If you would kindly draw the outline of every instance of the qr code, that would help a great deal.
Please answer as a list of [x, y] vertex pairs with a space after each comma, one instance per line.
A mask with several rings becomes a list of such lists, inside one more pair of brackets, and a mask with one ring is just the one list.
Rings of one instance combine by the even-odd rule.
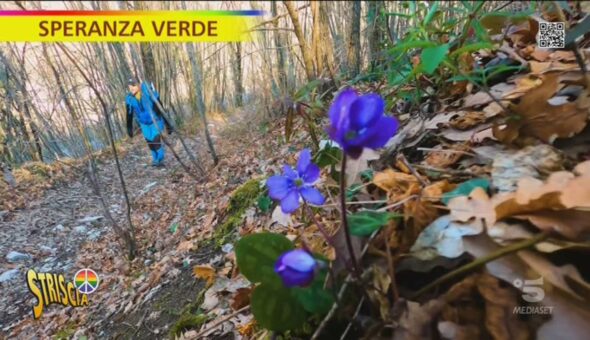
[[542, 48], [565, 48], [565, 24], [562, 22], [543, 22], [539, 24], [538, 46]]

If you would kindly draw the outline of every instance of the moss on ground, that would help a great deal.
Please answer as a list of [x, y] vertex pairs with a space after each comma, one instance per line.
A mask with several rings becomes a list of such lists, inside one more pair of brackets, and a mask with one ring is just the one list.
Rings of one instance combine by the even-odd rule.
[[241, 224], [243, 219], [242, 217], [248, 207], [252, 206], [256, 201], [262, 190], [260, 187], [260, 179], [251, 179], [239, 187], [232, 193], [227, 211], [226, 217], [223, 223], [217, 226], [213, 239], [217, 247], [219, 247], [226, 243], [231, 236], [233, 232]]
[[58, 331], [54, 336], [54, 340], [65, 340], [70, 339], [76, 331], [76, 327], [74, 323], [70, 322], [65, 326]]
[[202, 324], [208, 320], [208, 316], [203, 314], [194, 315], [194, 314], [187, 313], [182, 315], [179, 319], [170, 329], [170, 337], [173, 339], [180, 335], [182, 332], [193, 329], [198, 329]]

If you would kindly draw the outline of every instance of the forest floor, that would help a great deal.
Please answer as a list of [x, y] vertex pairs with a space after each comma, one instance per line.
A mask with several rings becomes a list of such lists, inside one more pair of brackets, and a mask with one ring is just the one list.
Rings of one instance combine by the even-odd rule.
[[[218, 241], [226, 235], [214, 234], [215, 225], [222, 223], [232, 191], [260, 172], [260, 163], [270, 152], [258, 140], [262, 134], [248, 114], [226, 126], [224, 122], [215, 122], [213, 136], [221, 161], [214, 168], [204, 139], [185, 138], [190, 150], [196, 155], [208, 174], [194, 178], [189, 176], [171, 152], [167, 152], [166, 167], [151, 167], [148, 149], [140, 135], [119, 147], [122, 168], [133, 209], [132, 216], [138, 248], [138, 257], [130, 263], [126, 259], [116, 234], [106, 221], [102, 206], [92, 190], [83, 163], [72, 162], [59, 171], [50, 171], [51, 167], [42, 166], [43, 174], [39, 175], [40, 170], [30, 166], [15, 172], [19, 184], [13, 190], [13, 200], [4, 199], [0, 224], [0, 272], [2, 276], [0, 302], [0, 337], [16, 338], [62, 338], [88, 336], [99, 338], [167, 338], [170, 328], [183, 317], [184, 306], [194, 309], [194, 302], [204, 294], [205, 281], [193, 278], [192, 267], [201, 264], [223, 265], [225, 255], [213, 241], [205, 241], [215, 236]], [[75, 308], [52, 304], [45, 307], [40, 320], [34, 320], [31, 310], [37, 299], [27, 289], [26, 271], [32, 268], [37, 271], [64, 274], [69, 281], [80, 268], [91, 268], [99, 274], [100, 288], [89, 297], [90, 306]], [[98, 159], [98, 171], [102, 191], [112, 215], [121, 226], [127, 227], [125, 203], [113, 155], [106, 151]], [[176, 135], [172, 134], [170, 138], [182, 161], [191, 164]]]

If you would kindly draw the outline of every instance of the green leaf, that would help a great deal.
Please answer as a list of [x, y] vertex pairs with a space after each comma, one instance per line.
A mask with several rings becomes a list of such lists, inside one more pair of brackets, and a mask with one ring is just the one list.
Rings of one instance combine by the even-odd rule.
[[347, 201], [350, 200], [352, 200], [360, 191], [364, 186], [364, 185], [360, 183], [356, 183], [347, 188], [346, 193]]
[[461, 55], [462, 53], [479, 51], [481, 49], [492, 49], [493, 47], [494, 46], [490, 43], [486, 42], [478, 42], [480, 43], [475, 43], [467, 45], [464, 46], [456, 50], [449, 54], [450, 57], [455, 57]]
[[439, 2], [435, 2], [430, 9], [426, 16], [424, 20], [424, 24], [425, 26], [428, 25], [433, 18], [437, 11], [439, 6]]
[[297, 287], [293, 288], [293, 293], [305, 309], [310, 313], [323, 315], [329, 312], [334, 302], [333, 295], [322, 287], [325, 279], [325, 275], [318, 275], [310, 286], [302, 288], [303, 287]]
[[270, 286], [264, 283], [254, 289], [251, 299], [251, 310], [259, 325], [269, 330], [276, 331], [283, 331], [296, 329], [303, 325], [307, 318], [307, 314], [304, 308], [298, 300], [290, 290], [282, 286]]
[[342, 153], [341, 149], [335, 146], [327, 145], [325, 147], [317, 152], [314, 158], [314, 162], [321, 168], [323, 168], [327, 166], [339, 164], [342, 157]]
[[449, 201], [453, 198], [461, 196], [467, 196], [476, 188], [480, 187], [487, 191], [489, 187], [489, 180], [484, 178], [475, 178], [477, 179], [472, 179], [465, 182], [461, 184], [454, 190], [444, 194], [441, 199], [444, 204], [447, 205]]
[[374, 171], [371, 169], [367, 169], [363, 171], [360, 174], [361, 179], [368, 182], [372, 181], [374, 176]]
[[446, 44], [435, 47], [426, 48], [422, 51], [421, 58], [421, 64], [425, 72], [430, 75], [434, 72], [439, 65], [444, 59], [449, 49], [450, 45], [449, 44]]
[[389, 52], [402, 51], [406, 51], [413, 48], [427, 48], [436, 46], [437, 45], [433, 42], [429, 41], [422, 41], [412, 40], [398, 44], [394, 47], [389, 50]]
[[391, 217], [398, 216], [386, 212], [368, 211], [363, 211], [350, 215], [347, 218], [349, 228], [352, 235], [359, 236], [368, 236], [385, 225]]
[[272, 201], [268, 195], [262, 195], [264, 196], [260, 196], [257, 203], [260, 210], [264, 213], [268, 212], [272, 203]]
[[169, 227], [169, 232], [173, 234], [177, 231], [179, 224], [176, 222], [172, 224]]
[[275, 263], [280, 255], [285, 252], [294, 248], [292, 242], [283, 235], [271, 233], [260, 233], [244, 236], [238, 241], [235, 249], [238, 266], [244, 276], [254, 283], [260, 282], [275, 286], [282, 286], [282, 282], [279, 276], [275, 273], [274, 268]]

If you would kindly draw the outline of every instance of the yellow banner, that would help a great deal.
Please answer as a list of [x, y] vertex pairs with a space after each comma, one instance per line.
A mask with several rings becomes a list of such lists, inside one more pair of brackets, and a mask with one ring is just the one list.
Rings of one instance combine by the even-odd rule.
[[259, 11], [0, 11], [0, 41], [21, 42], [179, 42], [227, 42], [248, 41], [252, 39], [247, 31], [254, 23], [254, 18], [263, 13]]

